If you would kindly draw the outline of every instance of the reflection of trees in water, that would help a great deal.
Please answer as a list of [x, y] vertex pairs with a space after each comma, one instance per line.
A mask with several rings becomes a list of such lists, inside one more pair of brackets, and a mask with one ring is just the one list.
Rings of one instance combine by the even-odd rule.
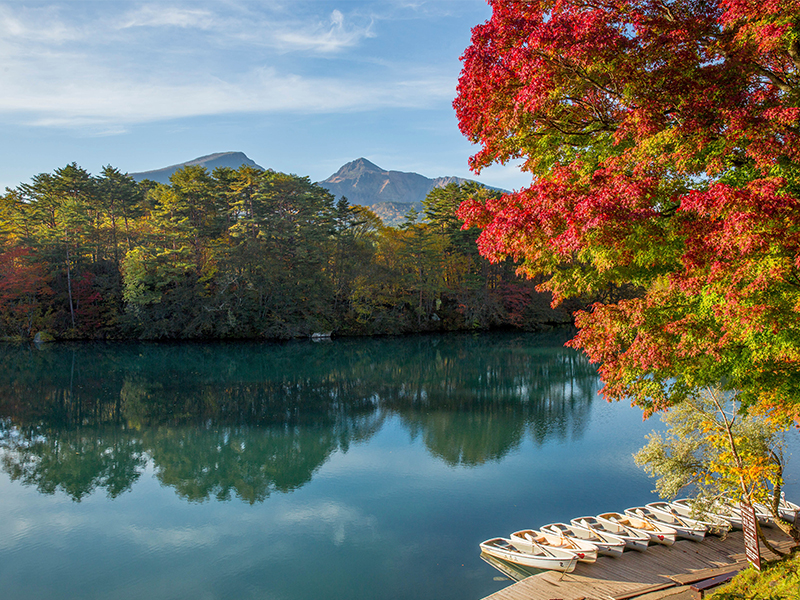
[[304, 485], [335, 451], [372, 437], [388, 414], [397, 413], [414, 436], [420, 436], [433, 455], [452, 465], [477, 465], [504, 457], [522, 441], [527, 431], [539, 445], [552, 437], [580, 437], [597, 384], [596, 373], [579, 354], [561, 347], [562, 341], [537, 336], [457, 336], [337, 341], [333, 343], [152, 345], [148, 344], [59, 345], [36, 350], [0, 346], [0, 371], [12, 374], [0, 387], [0, 441], [4, 469], [15, 478], [48, 493], [61, 489], [77, 500], [102, 487], [113, 497], [131, 486], [150, 457], [160, 481], [188, 500], [239, 498], [250, 503], [262, 501], [273, 491], [287, 492]]
[[213, 497], [219, 500], [229, 500], [232, 494], [249, 503], [262, 502], [274, 491], [289, 492], [299, 488], [310, 481], [314, 472], [352, 436], [359, 439], [370, 435], [380, 428], [380, 419], [369, 416], [326, 427], [315, 426], [278, 428], [234, 427], [207, 427], [151, 428], [142, 433], [144, 444], [154, 463], [157, 477], [162, 484], [173, 487], [179, 496], [189, 501], [202, 501]]
[[289, 492], [309, 482], [314, 472], [338, 449], [345, 450], [352, 440], [371, 436], [382, 425], [376, 413], [369, 416], [346, 420], [328, 427], [311, 426], [307, 427], [153, 427], [139, 431], [109, 427], [48, 430], [41, 428], [30, 428], [24, 431], [10, 424], [10, 419], [0, 420], [0, 457], [3, 469], [14, 480], [36, 487], [41, 493], [52, 494], [60, 491], [77, 501], [99, 489], [105, 489], [109, 497], [115, 497], [131, 488], [150, 459], [160, 482], [174, 489], [179, 496], [190, 501], [202, 501], [214, 497], [218, 500], [228, 500], [233, 495], [249, 503], [261, 502], [274, 491]]
[[125, 377], [120, 358], [93, 345], [79, 346], [57, 346], [41, 350], [14, 345], [0, 344], [0, 381], [0, 417], [7, 416], [22, 424], [46, 423], [49, 429], [72, 428], [102, 424], [119, 424], [123, 412], [119, 392]]
[[111, 427], [49, 430], [37, 427], [15, 428], [8, 419], [0, 421], [0, 454], [3, 470], [9, 474], [12, 480], [33, 486], [41, 493], [50, 494], [61, 491], [77, 502], [99, 489], [104, 489], [109, 497], [113, 498], [130, 489], [139, 476], [146, 463], [146, 456], [141, 439], [129, 431]]
[[587, 423], [591, 404], [597, 393], [597, 373], [582, 356], [561, 346], [531, 346], [530, 338], [498, 339], [478, 337], [458, 347], [433, 347], [419, 369], [400, 363], [393, 366], [404, 381], [394, 390], [389, 390], [385, 402], [399, 413], [414, 435], [420, 435], [431, 452], [451, 465], [478, 465], [490, 460], [500, 460], [520, 444], [527, 430], [538, 445], [550, 438], [581, 437]]
[[421, 435], [424, 443], [431, 453], [452, 466], [459, 465], [474, 466], [482, 464], [490, 460], [500, 460], [518, 446], [525, 429], [524, 424], [514, 415], [505, 414], [501, 411], [492, 410], [487, 412], [461, 412], [435, 411], [427, 413], [421, 412], [411, 412], [403, 415], [403, 419], [414, 437]]

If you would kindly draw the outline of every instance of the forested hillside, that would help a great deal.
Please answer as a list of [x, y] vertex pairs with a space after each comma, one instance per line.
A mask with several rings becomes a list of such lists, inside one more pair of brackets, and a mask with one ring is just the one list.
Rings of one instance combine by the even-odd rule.
[[491, 264], [476, 252], [477, 229], [463, 230], [454, 210], [469, 196], [484, 200], [495, 193], [472, 182], [433, 190], [425, 200], [424, 214], [412, 215], [400, 227], [386, 227], [370, 210], [336, 198], [307, 178], [252, 167], [207, 169], [191, 165], [172, 174], [169, 185], [136, 180], [109, 166], [95, 177], [74, 163], [6, 191], [0, 200], [0, 337], [27, 339], [40, 331], [64, 339], [292, 338], [319, 332], [360, 335], [489, 328], [509, 326], [532, 329], [570, 322], [570, 311], [549, 309], [549, 296], [535, 292], [534, 283], [517, 277], [510, 262]]

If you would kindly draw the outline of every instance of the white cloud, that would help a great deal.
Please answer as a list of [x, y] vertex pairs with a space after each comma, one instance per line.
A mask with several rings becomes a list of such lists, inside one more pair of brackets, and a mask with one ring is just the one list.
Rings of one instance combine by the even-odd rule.
[[[246, 5], [227, 2], [218, 9], [216, 4], [195, 6], [142, 4], [132, 9], [126, 4], [88, 5], [76, 16], [57, 6], [15, 11], [0, 3], [0, 116], [20, 124], [63, 127], [91, 127], [100, 135], [123, 131], [131, 124], [186, 117], [242, 113], [302, 112], [311, 113], [360, 111], [394, 107], [423, 108], [451, 99], [454, 92], [454, 77], [444, 69], [422, 69], [364, 63], [363, 56], [348, 53], [373, 35], [371, 18], [357, 16], [358, 24], [337, 8], [322, 18], [314, 14], [296, 17], [271, 4], [255, 13]], [[329, 58], [321, 63], [287, 58], [293, 51]]]
[[219, 48], [228, 48], [239, 45], [246, 45], [250, 48], [270, 48], [280, 53], [301, 52], [329, 55], [357, 46], [363, 39], [374, 37], [371, 19], [360, 18], [361, 24], [352, 23], [339, 9], [334, 9], [327, 19], [311, 18], [301, 19], [275, 5], [259, 6], [257, 11], [236, 3], [226, 3], [220, 11], [204, 8], [145, 4], [125, 14], [113, 28], [119, 30], [138, 28], [166, 28], [195, 29], [209, 34], [207, 40]]
[[131, 78], [100, 68], [89, 69], [73, 68], [56, 59], [53, 64], [38, 71], [47, 73], [47, 77], [36, 82], [23, 83], [0, 72], [0, 86], [7, 92], [0, 96], [0, 113], [14, 113], [30, 124], [49, 126], [109, 126], [177, 118], [232, 113], [299, 112], [317, 113], [364, 110], [388, 107], [422, 107], [448, 98], [449, 86], [446, 78], [436, 79], [428, 77], [395, 82], [378, 82], [372, 83], [328, 77], [308, 77], [282, 73], [270, 68], [256, 69], [224, 80], [204, 73], [181, 84], [162, 79]]
[[368, 25], [359, 27], [347, 24], [343, 13], [335, 9], [331, 14], [329, 23], [321, 23], [311, 26], [297, 26], [297, 24], [283, 24], [267, 37], [265, 43], [270, 44], [283, 51], [302, 50], [311, 50], [326, 53], [334, 53], [357, 45], [363, 38], [375, 37], [371, 29], [372, 23]]
[[[484, 168], [479, 175], [471, 174], [469, 177], [480, 181], [488, 185], [508, 190], [518, 190], [524, 187], [530, 186], [532, 182], [532, 174], [521, 171], [522, 160], [515, 160], [505, 164], [495, 164], [489, 167]], [[474, 148], [474, 152], [477, 152], [477, 148]]]
[[32, 43], [38, 46], [44, 43], [51, 45], [56, 45], [80, 39], [85, 35], [81, 29], [70, 25], [63, 20], [57, 7], [30, 8], [16, 5], [12, 7], [6, 4], [0, 4], [0, 39], [4, 45], [12, 43]]
[[208, 10], [197, 8], [183, 8], [174, 6], [150, 5], [143, 5], [125, 15], [119, 28], [123, 29], [135, 27], [170, 27], [208, 29], [215, 23], [215, 15]]

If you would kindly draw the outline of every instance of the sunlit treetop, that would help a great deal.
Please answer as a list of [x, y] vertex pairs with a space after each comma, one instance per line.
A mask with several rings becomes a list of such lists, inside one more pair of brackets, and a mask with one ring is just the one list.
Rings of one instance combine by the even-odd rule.
[[476, 171], [496, 161], [525, 158], [525, 169], [539, 176], [547, 174], [554, 164], [570, 164], [580, 157], [588, 169], [613, 156], [624, 157], [626, 164], [642, 174], [658, 167], [679, 173], [719, 175], [731, 160], [750, 160], [763, 167], [774, 165], [779, 155], [796, 160], [800, 150], [795, 143], [797, 69], [800, 57], [793, 20], [797, 20], [798, 2], [581, 2], [491, 1], [494, 16], [486, 23], [473, 29], [472, 44], [463, 55], [464, 67], [455, 104], [463, 134], [482, 146], [470, 163]]

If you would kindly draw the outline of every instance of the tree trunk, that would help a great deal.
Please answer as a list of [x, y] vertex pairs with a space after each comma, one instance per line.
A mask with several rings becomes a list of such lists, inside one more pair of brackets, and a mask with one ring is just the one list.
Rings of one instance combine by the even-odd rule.
[[760, 524], [756, 521], [756, 528], [758, 537], [761, 543], [771, 552], [775, 554], [780, 557], [786, 556], [786, 553], [783, 552], [772, 546], [763, 533]]
[[71, 282], [70, 256], [69, 249], [69, 245], [67, 242], [66, 247], [66, 268], [68, 288], [68, 293], [69, 305], [71, 320], [72, 328], [75, 329], [75, 317], [73, 300]]

